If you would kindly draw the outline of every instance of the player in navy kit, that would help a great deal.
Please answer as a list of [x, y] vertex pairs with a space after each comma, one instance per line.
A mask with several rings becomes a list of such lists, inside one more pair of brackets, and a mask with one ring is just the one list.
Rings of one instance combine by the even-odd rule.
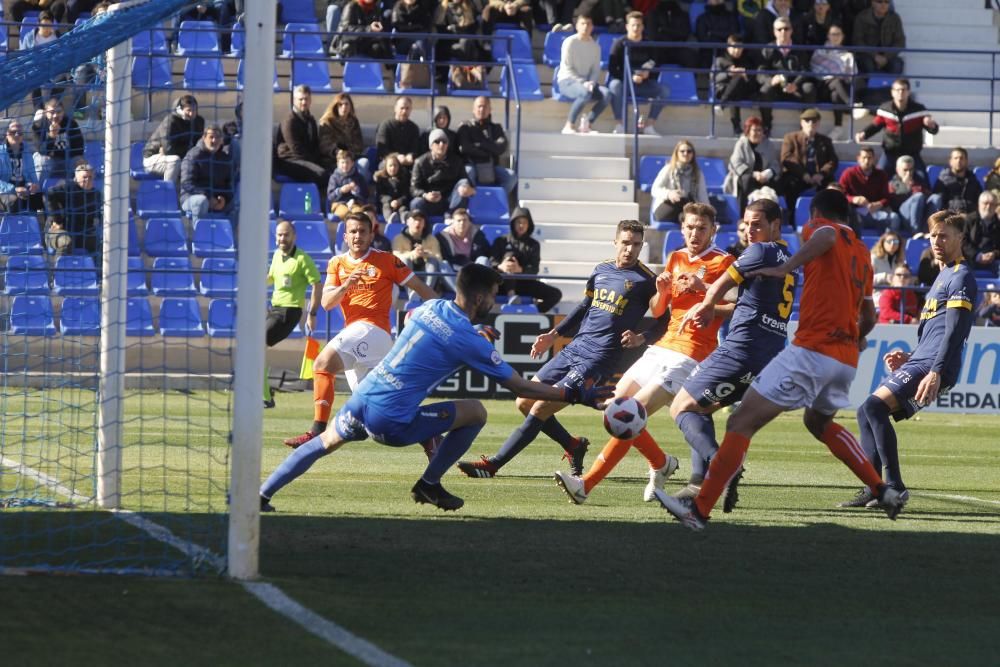
[[463, 365], [479, 370], [519, 396], [571, 403], [584, 403], [592, 406], [612, 393], [612, 387], [554, 386], [525, 380], [502, 360], [488, 339], [474, 328], [471, 321], [485, 316], [492, 308], [502, 276], [489, 267], [470, 263], [458, 273], [456, 301], [431, 300], [416, 310], [388, 354], [366, 377], [323, 432], [294, 450], [260, 487], [261, 511], [274, 511], [269, 499], [279, 490], [308, 470], [317, 460], [349, 442], [371, 437], [378, 443], [401, 447], [446, 433], [423, 474], [410, 491], [415, 502], [431, 504], [445, 510], [457, 510], [465, 503], [442, 488], [440, 478], [467, 450], [486, 422], [486, 410], [478, 400], [469, 399], [420, 405], [428, 394]]
[[[685, 321], [689, 326], [702, 327], [711, 325], [715, 306], [731, 289], [738, 286], [739, 291], [728, 334], [722, 344], [694, 369], [671, 404], [671, 414], [692, 449], [692, 457], [709, 461], [718, 449], [712, 414], [720, 408], [739, 401], [754, 378], [785, 346], [797, 277], [797, 273], [790, 273], [782, 279], [746, 278], [747, 274], [760, 268], [777, 266], [788, 260], [791, 254], [781, 236], [781, 208], [771, 200], [757, 200], [747, 206], [744, 217], [751, 244], [718, 280], [710, 286], [701, 304], [688, 311]], [[729, 484], [724, 499], [723, 510], [730, 512], [737, 502], [738, 473]], [[682, 497], [694, 497], [700, 488], [697, 479], [675, 495]]]
[[[572, 313], [553, 329], [537, 337], [530, 352], [533, 358], [540, 358], [561, 334], [574, 336], [572, 341], [538, 371], [532, 380], [557, 387], [580, 388], [590, 383], [599, 384], [616, 371], [623, 348], [641, 346], [644, 338], [633, 330], [649, 308], [655, 318], [666, 311], [667, 300], [660, 295], [669, 291], [669, 282], [660, 279], [638, 259], [643, 243], [644, 226], [636, 220], [622, 220], [617, 226], [615, 241], [616, 258], [597, 265], [587, 283], [585, 297]], [[517, 406], [525, 416], [524, 422], [510, 435], [497, 454], [477, 461], [461, 462], [458, 467], [469, 477], [490, 478], [543, 432], [561, 445], [569, 457], [575, 474], [582, 474], [584, 454], [588, 443], [585, 439], [572, 437], [553, 416], [566, 405], [563, 401], [537, 400], [527, 397], [517, 400]]]
[[[958, 381], [963, 349], [975, 319], [973, 308], [977, 297], [977, 284], [967, 264], [963, 262], [962, 245], [964, 233], [964, 216], [948, 211], [941, 211], [932, 215], [928, 221], [931, 249], [935, 259], [945, 264], [929, 290], [920, 317], [917, 346], [911, 354], [895, 349], [885, 355], [884, 362], [892, 373], [866, 400], [857, 410], [862, 445], [877, 471], [884, 467], [885, 482], [900, 492], [904, 503], [909, 496], [900, 473], [897, 438], [889, 416], [897, 421], [908, 419], [948, 390]], [[853, 500], [840, 504], [844, 507], [873, 506], [874, 496], [866, 486]]]

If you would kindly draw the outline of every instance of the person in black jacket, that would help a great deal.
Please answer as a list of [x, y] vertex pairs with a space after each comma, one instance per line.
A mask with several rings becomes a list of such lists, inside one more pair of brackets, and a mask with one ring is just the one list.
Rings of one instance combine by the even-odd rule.
[[475, 190], [468, 180], [460, 158], [448, 156], [448, 138], [444, 131], [435, 128], [430, 135], [430, 150], [419, 158], [414, 165], [411, 178], [411, 193], [414, 197], [410, 203], [410, 209], [420, 211], [429, 217], [443, 214], [447, 211], [467, 207], [468, 198], [475, 194]]
[[[806, 73], [810, 71], [808, 59], [803, 59], [804, 51], [791, 51], [793, 32], [792, 22], [786, 18], [779, 18], [773, 22], [775, 41], [762, 50], [759, 69], [764, 71], [757, 75], [762, 103], [784, 101], [806, 103], [814, 103], [816, 99], [816, 82]], [[771, 131], [773, 112], [769, 106], [762, 106], [761, 113], [766, 132], [769, 136]]]
[[963, 242], [963, 254], [973, 270], [991, 271], [993, 275], [997, 275], [998, 260], [1000, 260], [1000, 217], [997, 212], [997, 208], [1000, 201], [995, 193], [989, 190], [985, 190], [979, 195], [977, 210], [966, 216], [965, 234]]
[[145, 144], [143, 151], [143, 166], [146, 172], [162, 176], [163, 180], [173, 181], [175, 188], [179, 186], [181, 161], [199, 140], [204, 131], [205, 121], [198, 113], [198, 104], [194, 95], [184, 94], [176, 100], [173, 111], [167, 116], [163, 118]]
[[[540, 245], [532, 236], [534, 229], [534, 223], [529, 209], [519, 207], [514, 209], [510, 222], [510, 233], [495, 240], [491, 250], [491, 264], [504, 274], [538, 274], [540, 262]], [[535, 301], [540, 312], [546, 312], [560, 302], [562, 295], [560, 290], [537, 279], [522, 279], [506, 278], [500, 289], [510, 296], [525, 296]]]
[[420, 128], [409, 118], [412, 110], [412, 100], [407, 96], [398, 96], [394, 105], [394, 117], [379, 124], [376, 133], [375, 141], [377, 153], [377, 159], [381, 162], [389, 153], [398, 153], [403, 166], [409, 168], [413, 166], [417, 158], [426, 152], [429, 144], [420, 144]]
[[933, 185], [932, 193], [927, 202], [925, 212], [928, 217], [937, 211], [946, 209], [959, 213], [967, 213], [976, 210], [978, 197], [982, 191], [982, 187], [972, 170], [968, 168], [968, 153], [963, 147], [956, 147], [951, 150], [949, 160], [949, 168], [942, 171]]
[[654, 69], [659, 55], [656, 49], [638, 45], [643, 40], [644, 28], [644, 20], [641, 12], [633, 11], [626, 16], [626, 34], [614, 41], [610, 50], [608, 67], [609, 77], [610, 105], [616, 121], [614, 133], [624, 133], [623, 104], [626, 97], [625, 64], [626, 40], [629, 45], [628, 53], [632, 80], [637, 98], [652, 98], [647, 120], [642, 130], [643, 134], [656, 135], [655, 122], [664, 107], [670, 89], [659, 83]]
[[[442, 129], [448, 137], [449, 143], [448, 155], [459, 156], [459, 146], [460, 148], [458, 133], [449, 127], [452, 119], [449, 107], [443, 105], [439, 105], [434, 108], [431, 126], [421, 133], [419, 139], [419, 146], [424, 148], [429, 146], [429, 135], [435, 129]], [[421, 153], [426, 151], [422, 149]]]
[[101, 190], [95, 187], [93, 166], [81, 160], [75, 168], [73, 180], [65, 182], [49, 190], [47, 194], [47, 207], [50, 213], [49, 224], [46, 234], [46, 242], [52, 250], [58, 253], [71, 254], [74, 249], [83, 249], [95, 259], [95, 265], [100, 266], [98, 259], [98, 236], [103, 217], [103, 198]]
[[[743, 46], [741, 37], [735, 33], [728, 36], [726, 40], [728, 45], [724, 53], [715, 59], [713, 66], [713, 75], [716, 101], [723, 105], [729, 102], [740, 102], [749, 101], [755, 98], [758, 88], [756, 78], [746, 72], [754, 67]], [[741, 106], [730, 106], [730, 118], [734, 136], [738, 137], [743, 134], [741, 112]]]
[[492, 121], [490, 99], [484, 95], [475, 98], [473, 105], [473, 119], [462, 124], [458, 129], [459, 151], [466, 164], [465, 170], [470, 182], [474, 185], [490, 185], [497, 184], [503, 187], [509, 197], [517, 186], [517, 177], [511, 169], [500, 165], [500, 160], [509, 147], [508, 139], [502, 126]]
[[[689, 14], [676, 0], [660, 0], [648, 14], [648, 39], [653, 41], [672, 42], [687, 42], [692, 35], [692, 31]], [[692, 68], [697, 66], [697, 50], [692, 47], [663, 47], [658, 49], [657, 64], [674, 64], [686, 68]]]
[[81, 129], [75, 120], [66, 116], [61, 101], [51, 97], [45, 104], [41, 117], [31, 125], [35, 139], [36, 151], [33, 155], [35, 166], [38, 172], [39, 181], [43, 182], [48, 178], [66, 178], [72, 173], [75, 160], [83, 156], [85, 147], [85, 142]]
[[[696, 41], [703, 44], [710, 43], [725, 43], [731, 35], [740, 33], [740, 25], [738, 15], [725, 4], [724, 0], [707, 0], [704, 13], [697, 18], [695, 25], [695, 31]], [[699, 58], [699, 66], [708, 66], [712, 61], [713, 49], [702, 49]], [[721, 54], [721, 48], [714, 52]]]
[[233, 211], [236, 191], [235, 176], [235, 169], [230, 153], [223, 148], [223, 134], [221, 128], [213, 125], [206, 128], [200, 141], [188, 153], [182, 162], [180, 200], [182, 210], [190, 216], [194, 222], [212, 212], [230, 215]]
[[878, 168], [888, 171], [893, 168], [900, 157], [907, 155], [914, 159], [916, 170], [926, 177], [926, 167], [921, 156], [924, 140], [924, 130], [933, 135], [938, 133], [939, 126], [925, 106], [913, 100], [911, 96], [910, 80], [903, 78], [899, 78], [893, 81], [890, 91], [892, 99], [879, 107], [871, 123], [862, 130], [856, 133], [855, 139], [859, 143], [870, 138], [879, 132], [883, 132], [882, 144], [883, 152], [877, 164]]
[[[388, 33], [383, 27], [378, 3], [374, 0], [355, 0], [345, 5], [337, 29], [339, 33], [366, 33], [377, 35]], [[372, 37], [340, 34], [333, 39], [330, 47], [331, 55], [341, 58], [348, 58], [358, 56], [376, 59], [392, 58], [388, 40], [383, 37]]]
[[[330, 173], [322, 166], [323, 158], [320, 149], [318, 128], [316, 120], [311, 114], [311, 88], [306, 85], [297, 85], [293, 91], [293, 102], [291, 110], [281, 122], [275, 141], [274, 171], [300, 182], [311, 182], [316, 184], [321, 194], [325, 192]], [[318, 205], [315, 210], [321, 210]]]

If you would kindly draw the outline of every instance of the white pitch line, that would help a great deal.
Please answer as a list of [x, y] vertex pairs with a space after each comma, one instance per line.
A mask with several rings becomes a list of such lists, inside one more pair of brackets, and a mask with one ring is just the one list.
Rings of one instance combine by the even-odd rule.
[[928, 497], [965, 502], [980, 503], [989, 505], [1000, 506], [1000, 501], [984, 499], [964, 495], [944, 494], [921, 492], [911, 494], [918, 497]]
[[[290, 597], [279, 588], [266, 582], [239, 582], [244, 589], [274, 611], [299, 625], [307, 631], [371, 667], [412, 667], [409, 663], [384, 651], [377, 646], [307, 608]], [[145, 532], [155, 539], [176, 549], [196, 562], [210, 562], [219, 572], [225, 568], [225, 559], [211, 550], [176, 536], [169, 529], [128, 510], [114, 510], [113, 515], [132, 526]], [[0, 454], [0, 465], [14, 470], [22, 476], [32, 478], [76, 503], [91, 503], [95, 498], [82, 495], [63, 485], [54, 477]]]

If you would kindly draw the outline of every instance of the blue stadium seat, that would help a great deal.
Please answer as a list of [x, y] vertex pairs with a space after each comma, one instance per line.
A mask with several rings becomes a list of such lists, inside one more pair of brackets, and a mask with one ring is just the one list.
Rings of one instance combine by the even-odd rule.
[[297, 60], [292, 61], [292, 70], [289, 85], [291, 89], [299, 85], [308, 85], [314, 93], [329, 93], [334, 91], [331, 81], [327, 61], [319, 60]]
[[214, 257], [204, 260], [200, 272], [199, 290], [202, 295], [214, 298], [219, 297], [234, 298], [237, 292], [237, 264], [235, 258], [221, 257]]
[[338, 224], [335, 234], [334, 244], [333, 248], [336, 253], [343, 253], [346, 249], [344, 239], [346, 228], [345, 222], [341, 221]]
[[323, 31], [317, 22], [293, 22], [285, 25], [283, 36], [281, 57], [298, 59], [303, 58], [314, 58], [325, 59], [326, 53], [323, 41]]
[[794, 224], [796, 229], [799, 230], [805, 225], [809, 218], [811, 203], [813, 198], [810, 194], [809, 195], [801, 196], [797, 199], [794, 214]]
[[37, 255], [17, 255], [9, 258], [4, 273], [4, 288], [3, 293], [8, 295], [21, 294], [49, 294], [49, 280], [46, 261], [44, 257]]
[[161, 335], [166, 336], [189, 337], [199, 337], [205, 335], [197, 299], [185, 297], [167, 297], [161, 302], [159, 314], [159, 330]]
[[869, 250], [874, 249], [874, 248], [880, 238], [880, 234], [870, 233], [862, 233], [861, 240]]
[[726, 159], [715, 157], [697, 157], [696, 159], [700, 169], [705, 179], [707, 189], [710, 191], [716, 191], [720, 192], [728, 170]]
[[538, 314], [539, 312], [537, 305], [533, 303], [506, 303], [500, 306], [500, 312], [503, 314]]
[[494, 186], [477, 186], [475, 195], [469, 199], [468, 207], [469, 215], [477, 225], [492, 224], [509, 224], [509, 211], [506, 191], [502, 187]]
[[710, 194], [710, 200], [717, 212], [717, 222], [720, 224], [735, 224], [739, 222], [740, 218], [739, 206], [738, 201], [735, 195], [721, 194]]
[[334, 254], [330, 246], [330, 240], [325, 221], [301, 220], [292, 220], [296, 235], [296, 245], [312, 257], [316, 261], [328, 261]]
[[662, 259], [663, 263], [666, 263], [670, 253], [685, 246], [683, 234], [678, 230], [671, 230], [666, 233], [664, 237]]
[[6, 214], [0, 218], [0, 254], [8, 255], [25, 254], [41, 254], [43, 250], [40, 228], [36, 216], [31, 214], [21, 215]]
[[928, 184], [932, 190], [937, 181], [940, 174], [945, 168], [944, 166], [940, 165], [927, 165], [927, 176]]
[[238, 23], [232, 26], [230, 49], [229, 55], [242, 58], [245, 48], [245, 27], [242, 23]]
[[170, 59], [166, 56], [137, 56], [133, 58], [131, 77], [133, 87], [143, 89], [173, 89], [173, 83]]
[[67, 297], [62, 300], [59, 328], [62, 335], [71, 336], [99, 336], [101, 332], [101, 315], [99, 299], [92, 297]]
[[52, 305], [48, 295], [22, 295], [13, 297], [10, 314], [10, 333], [18, 335], [43, 336], [54, 336], [57, 332], [54, 322]]
[[301, 22], [315, 22], [317, 19], [314, 0], [281, 0], [281, 11], [280, 15], [282, 23]]
[[57, 258], [53, 271], [53, 292], [58, 295], [71, 296], [97, 296], [99, 292], [96, 269], [93, 258], [89, 255], [65, 255]]
[[738, 233], [729, 231], [720, 231], [716, 233], [714, 244], [720, 249], [725, 250], [738, 241]]
[[193, 273], [189, 257], [159, 257], [155, 259], [150, 274], [151, 291], [154, 296], [192, 296], [196, 295]]
[[131, 336], [150, 336], [155, 335], [156, 331], [153, 326], [152, 310], [148, 301], [145, 297], [136, 297], [132, 298], [128, 298], [126, 304], [126, 335]]
[[600, 65], [602, 70], [607, 70], [611, 48], [615, 40], [622, 35], [611, 33], [600, 33], [595, 35], [601, 52], [600, 59]]
[[520, 29], [496, 28], [493, 33], [494, 37], [492, 41], [492, 54], [494, 61], [500, 63], [505, 62], [508, 54], [508, 36], [510, 39], [510, 56], [513, 63], [534, 63], [530, 34], [525, 30]]
[[132, 55], [169, 55], [169, 50], [165, 33], [161, 28], [152, 30], [140, 32], [132, 36]]
[[660, 171], [667, 162], [668, 158], [664, 156], [646, 155], [640, 158], [639, 169], [639, 183], [641, 192], [650, 192], [652, 184], [655, 180]]
[[[314, 183], [284, 183], [281, 188], [279, 196], [279, 217], [290, 220], [324, 220], [321, 208], [321, 201], [318, 188]], [[306, 202], [307, 194], [309, 199], [309, 211], [306, 210]]]
[[343, 313], [341, 308], [338, 306], [328, 311], [322, 308], [318, 310], [316, 321], [316, 329], [314, 333], [315, 337], [329, 340], [333, 338], [338, 332], [344, 328], [345, 323]]
[[148, 290], [146, 282], [146, 273], [144, 264], [142, 258], [137, 256], [130, 256], [128, 259], [127, 292], [127, 296], [144, 296], [148, 294]]
[[504, 236], [510, 232], [510, 228], [509, 225], [499, 224], [486, 224], [481, 226], [481, 230], [486, 238], [487, 242], [492, 246], [496, 239]]
[[161, 218], [157, 217], [146, 220], [145, 237], [145, 252], [152, 257], [185, 257], [189, 254], [186, 231], [183, 222], [178, 218]]
[[104, 173], [104, 149], [103, 142], [95, 141], [89, 141], [85, 143], [83, 158], [93, 167], [95, 174], [95, 180], [99, 177], [103, 177]]
[[900, 75], [890, 74], [873, 74], [868, 77], [867, 88], [870, 89], [880, 89], [891, 88], [892, 82]]
[[[532, 63], [514, 63], [512, 70], [519, 99], [525, 101], [539, 101], [544, 99], [536, 66]], [[502, 97], [513, 97], [513, 90], [508, 94], [508, 76], [504, 72], [500, 78], [499, 92]]]
[[981, 166], [973, 168], [973, 172], [974, 174], [979, 181], [981, 186], [985, 187], [985, 179], [992, 169], [992, 167], [988, 166]]
[[177, 35], [177, 42], [176, 53], [180, 56], [192, 56], [220, 54], [220, 45], [217, 25], [211, 21], [197, 21], [187, 20], [181, 22]]
[[[237, 69], [237, 73], [236, 90], [243, 91], [245, 82], [244, 75], [244, 60], [240, 59]], [[273, 77], [273, 82], [272, 87], [275, 93], [281, 89], [278, 80], [277, 69], [275, 65]]]
[[923, 238], [911, 238], [906, 240], [905, 251], [905, 256], [907, 264], [914, 272], [919, 265], [921, 255], [930, 245], [930, 239], [925, 237]]
[[558, 75], [559, 69], [557, 65], [553, 70], [551, 84], [552, 99], [562, 102], [573, 102], [572, 98], [564, 95], [561, 92], [558, 85]]
[[394, 76], [394, 92], [398, 95], [403, 94], [415, 96], [430, 96], [433, 92], [432, 87], [419, 87], [401, 88], [400, 83], [403, 63], [401, 63], [396, 65]]
[[210, 302], [208, 311], [207, 326], [208, 335], [212, 337], [223, 337], [230, 338], [235, 336], [236, 318], [236, 300], [216, 298]]
[[157, 180], [140, 181], [136, 199], [136, 214], [145, 220], [154, 217], [179, 217], [183, 214], [179, 209], [177, 192], [173, 182], [157, 179]]
[[131, 178], [138, 181], [147, 180], [159, 180], [160, 176], [148, 173], [143, 166], [143, 159], [144, 141], [140, 141], [131, 143], [130, 152], [129, 165]]
[[5, 26], [4, 29], [0, 30], [0, 54], [5, 54], [8, 49], [8, 43], [7, 30]]
[[[846, 160], [842, 160], [838, 162], [838, 167], [836, 171], [834, 176], [835, 180], [839, 181], [843, 173], [848, 169], [853, 166], [857, 165], [857, 161]], [[895, 172], [895, 168], [893, 165], [893, 175]]]
[[223, 218], [202, 218], [197, 221], [194, 226], [192, 242], [192, 254], [197, 257], [235, 257], [236, 253], [234, 234], [230, 220]]
[[386, 91], [382, 73], [382, 63], [358, 59], [347, 61], [343, 70], [343, 91], [361, 94], [383, 95]]
[[668, 99], [672, 102], [690, 102], [697, 103], [699, 100], [694, 73], [687, 71], [668, 70], [661, 70], [658, 77], [659, 83], [669, 86], [669, 94]]
[[544, 40], [542, 62], [546, 65], [553, 68], [557, 68], [561, 60], [561, 51], [562, 43], [574, 32], [564, 31], [553, 32], [549, 31], [546, 35]]
[[19, 39], [19, 44], [23, 44], [26, 36], [38, 26], [38, 12], [31, 12], [29, 13], [25, 13], [22, 20], [18, 31]]
[[695, 31], [698, 17], [702, 15], [705, 11], [705, 4], [704, 0], [696, 0], [690, 3], [688, 10], [691, 29], [692, 33]]
[[793, 233], [784, 233], [782, 236], [783, 240], [787, 243], [790, 253], [793, 254], [798, 251], [801, 246], [800, 240], [797, 234]]
[[386, 238], [391, 242], [406, 226], [400, 222], [393, 222], [385, 225], [383, 233]]
[[183, 87], [188, 90], [226, 90], [226, 85], [221, 61], [216, 58], [191, 57], [185, 61], [183, 77]]

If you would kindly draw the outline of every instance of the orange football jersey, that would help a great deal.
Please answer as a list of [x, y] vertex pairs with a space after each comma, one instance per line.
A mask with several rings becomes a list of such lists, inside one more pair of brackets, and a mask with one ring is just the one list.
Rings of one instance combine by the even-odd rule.
[[793, 344], [828, 356], [842, 363], [856, 367], [859, 356], [858, 343], [860, 334], [858, 320], [863, 299], [872, 297], [873, 273], [869, 251], [849, 226], [819, 218], [808, 221], [802, 232], [803, 242], [807, 242], [816, 231], [824, 227], [831, 227], [836, 233], [836, 241], [830, 249], [804, 266], [804, 282], [800, 304], [799, 323]]
[[666, 333], [657, 341], [656, 345], [684, 354], [699, 362], [703, 360], [717, 347], [719, 329], [723, 320], [717, 317], [708, 328], [696, 329], [690, 326], [680, 331], [680, 324], [686, 312], [703, 300], [705, 292], [682, 292], [676, 280], [683, 274], [688, 273], [698, 274], [707, 287], [723, 274], [734, 261], [734, 257], [713, 245], [698, 255], [692, 256], [686, 248], [675, 251], [669, 256], [665, 269], [671, 276], [670, 320]]
[[361, 279], [347, 291], [340, 303], [344, 316], [346, 326], [358, 321], [366, 321], [390, 333], [390, 314], [394, 300], [394, 286], [405, 284], [413, 275], [412, 271], [398, 258], [392, 253], [371, 249], [362, 257], [358, 259], [351, 258], [349, 253], [338, 255], [329, 260], [327, 271], [328, 277], [328, 285], [337, 287], [343, 285], [354, 270], [360, 267], [363, 272]]

